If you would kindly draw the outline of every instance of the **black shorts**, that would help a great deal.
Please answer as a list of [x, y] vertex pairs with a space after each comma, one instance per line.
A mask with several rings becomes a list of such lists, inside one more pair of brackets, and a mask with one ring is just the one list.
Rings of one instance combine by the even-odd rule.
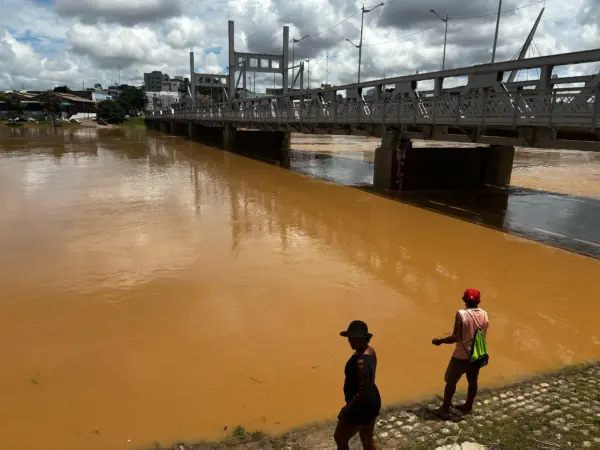
[[471, 363], [469, 360], [458, 359], [453, 357], [450, 361], [447, 368], [444, 379], [445, 382], [451, 384], [457, 384], [463, 375], [465, 374], [469, 383], [477, 381], [480, 369], [479, 365]]

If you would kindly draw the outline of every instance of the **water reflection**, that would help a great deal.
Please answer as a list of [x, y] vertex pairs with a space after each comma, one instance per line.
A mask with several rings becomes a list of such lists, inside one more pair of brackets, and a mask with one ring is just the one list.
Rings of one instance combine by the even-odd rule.
[[[273, 431], [334, 416], [340, 399], [339, 385], [346, 344], [335, 337], [338, 329], [360, 315], [374, 329], [381, 362], [379, 385], [386, 403], [429, 396], [441, 388], [446, 359], [430, 345], [431, 336], [450, 329], [461, 291], [469, 284], [481, 289], [493, 323], [490, 342], [495, 362], [482, 374], [487, 385], [570, 362], [599, 357], [594, 281], [600, 273], [597, 261], [348, 187], [331, 184], [258, 161], [156, 133], [118, 130], [109, 134], [30, 137], [0, 141], [0, 340], [12, 343], [3, 350], [0, 377], [0, 432], [6, 445], [19, 450], [43, 447], [49, 442], [60, 442], [63, 449], [107, 449], [148, 446], [152, 441], [220, 437], [226, 424]], [[512, 210], [499, 195], [495, 208]], [[38, 387], [27, 381], [39, 372]], [[60, 163], [52, 154], [61, 151]]]

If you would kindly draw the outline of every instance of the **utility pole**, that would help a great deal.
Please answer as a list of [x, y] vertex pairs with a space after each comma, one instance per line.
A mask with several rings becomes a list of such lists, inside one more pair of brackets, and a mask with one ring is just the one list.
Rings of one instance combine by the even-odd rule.
[[306, 37], [306, 36], [300, 39], [293, 38], [292, 41], [292, 83], [294, 82], [295, 64], [295, 53], [294, 55], [295, 47], [295, 43], [297, 43], [299, 42]]
[[496, 27], [494, 41], [493, 46], [492, 57], [491, 62], [494, 63], [495, 62], [495, 58], [497, 43], [499, 31], [500, 18], [502, 6], [502, 0], [499, 0], [498, 12], [497, 17]]
[[119, 87], [121, 85], [120, 76], [120, 63], [118, 66], [118, 83]]
[[328, 51], [327, 49], [326, 56], [326, 83], [324, 84], [328, 84], [328, 62], [329, 58]]
[[345, 39], [359, 50], [358, 67], [358, 83], [360, 83], [361, 66], [362, 56], [363, 39], [364, 19], [364, 14], [368, 13], [374, 10], [379, 7], [384, 5], [383, 2], [375, 6], [370, 9], [365, 8], [364, 3], [361, 9], [361, 23], [360, 40], [358, 45], [354, 44], [353, 42], [348, 39]]
[[445, 33], [444, 40], [443, 53], [442, 66], [442, 70], [444, 70], [445, 66], [446, 49], [447, 39], [448, 26], [448, 22], [450, 19], [447, 13], [445, 18], [441, 17], [434, 9], [430, 9], [430, 13], [431, 12], [437, 16], [441, 21], [445, 23]]
[[308, 90], [310, 90], [310, 59], [306, 59], [305, 62], [307, 62], [307, 66], [308, 82]]

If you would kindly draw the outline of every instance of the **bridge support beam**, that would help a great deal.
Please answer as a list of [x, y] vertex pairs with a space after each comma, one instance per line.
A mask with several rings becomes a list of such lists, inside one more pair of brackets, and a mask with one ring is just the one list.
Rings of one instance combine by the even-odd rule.
[[236, 145], [237, 129], [227, 123], [223, 129], [223, 148], [226, 150], [236, 150]]
[[389, 190], [394, 191], [448, 189], [479, 189], [487, 185], [504, 186], [510, 184], [514, 154], [514, 146], [452, 147], [414, 147], [412, 141], [400, 133], [388, 133], [384, 135], [381, 146], [376, 149], [374, 169], [374, 189], [381, 191]]

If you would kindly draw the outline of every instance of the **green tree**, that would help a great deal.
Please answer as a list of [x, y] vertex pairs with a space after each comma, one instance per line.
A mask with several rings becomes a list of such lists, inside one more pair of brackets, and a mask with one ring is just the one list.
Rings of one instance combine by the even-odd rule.
[[63, 86], [58, 86], [53, 89], [54, 92], [61, 93], [68, 93], [72, 91], [68, 88], [69, 87], [65, 85]]
[[106, 122], [111, 123], [122, 123], [125, 117], [126, 113], [125, 109], [121, 106], [120, 102], [111, 100], [105, 100], [100, 102], [98, 106], [98, 116], [105, 120]]
[[127, 113], [125, 114], [134, 115], [137, 113], [144, 110], [148, 101], [144, 89], [135, 87], [136, 86], [120, 85], [121, 91], [117, 100], [117, 101]]
[[56, 120], [60, 117], [62, 113], [61, 106], [61, 101], [60, 97], [56, 95], [53, 91], [47, 91], [42, 93], [38, 98], [42, 105], [42, 109], [47, 115], [51, 116], [53, 121], [53, 125], [56, 126]]
[[23, 108], [19, 97], [11, 93], [5, 94], [0, 94], [0, 101], [4, 101], [5, 108], [7, 115], [8, 120], [11, 121], [16, 117], [23, 113]]

